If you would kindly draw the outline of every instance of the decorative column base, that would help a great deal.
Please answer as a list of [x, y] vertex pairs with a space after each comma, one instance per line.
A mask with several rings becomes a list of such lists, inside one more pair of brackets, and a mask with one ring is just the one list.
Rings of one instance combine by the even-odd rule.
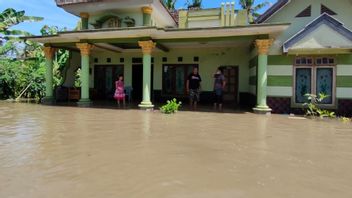
[[258, 106], [254, 108], [253, 109], [254, 113], [259, 114], [271, 114], [272, 110], [272, 109], [267, 106]]
[[80, 99], [77, 103], [78, 106], [81, 107], [88, 107], [92, 106], [93, 103], [92, 102], [90, 99]]
[[150, 102], [140, 102], [142, 103], [138, 105], [140, 109], [145, 110], [147, 110], [154, 109], [154, 105]]
[[41, 99], [41, 104], [48, 105], [53, 105], [55, 102], [55, 98], [53, 97], [45, 97]]

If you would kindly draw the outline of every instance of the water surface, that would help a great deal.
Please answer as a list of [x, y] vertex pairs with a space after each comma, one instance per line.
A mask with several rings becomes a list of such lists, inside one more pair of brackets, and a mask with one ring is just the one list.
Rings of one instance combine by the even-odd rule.
[[302, 198], [329, 198], [333, 197], [346, 198], [352, 197], [352, 125], [333, 121], [327, 122], [297, 119], [290, 119], [286, 116], [275, 115], [269, 116], [256, 115], [248, 113], [232, 114], [181, 112], [173, 116], [163, 115], [157, 112], [147, 112], [135, 110], [121, 110], [46, 106], [30, 104], [0, 103], [0, 198], [13, 198], [232, 198], [236, 197], [287, 198], [293, 197]]

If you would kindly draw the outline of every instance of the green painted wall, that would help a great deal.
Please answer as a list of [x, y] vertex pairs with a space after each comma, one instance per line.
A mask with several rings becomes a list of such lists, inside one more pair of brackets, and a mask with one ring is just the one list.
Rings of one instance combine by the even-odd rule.
[[[107, 15], [115, 15], [122, 19], [126, 18], [124, 17], [129, 17], [134, 19], [136, 23], [136, 26], [143, 26], [143, 15], [142, 11], [128, 12], [122, 12], [108, 11], [110, 12], [98, 13], [94, 15], [90, 16], [89, 21], [90, 24], [93, 24], [98, 20], [103, 17]], [[122, 22], [121, 25], [121, 27], [127, 27], [127, 25], [126, 24]], [[90, 25], [90, 29], [94, 29], [92, 25]], [[102, 26], [105, 28], [108, 28], [104, 26]]]
[[[337, 87], [345, 87], [352, 88], [352, 76], [337, 76], [336, 81], [336, 83]], [[352, 70], [352, 67], [351, 68]]]
[[293, 65], [295, 57], [294, 56], [278, 55], [271, 55], [269, 56], [268, 57], [268, 65]]
[[[249, 57], [247, 48], [214, 48], [212, 49], [205, 48], [201, 49], [174, 49], [167, 53], [159, 51], [153, 51], [154, 63], [154, 80], [153, 82], [154, 90], [162, 90], [162, 64], [199, 64], [200, 74], [203, 80], [202, 85], [203, 91], [213, 91], [213, 76], [218, 66], [239, 66], [239, 92], [249, 92]], [[90, 62], [90, 68], [94, 71], [94, 65], [98, 64], [101, 65], [117, 65], [124, 64], [124, 73], [126, 86], [132, 86], [132, 57], [141, 58], [142, 56], [142, 52], [135, 52], [117, 53], [102, 51], [96, 51], [91, 55]], [[64, 86], [73, 86], [74, 78], [73, 73], [80, 65], [80, 57], [79, 53], [75, 53], [70, 62], [71, 66], [69, 69], [67, 79]], [[90, 76], [90, 88], [94, 87], [94, 72]], [[194, 56], [198, 56], [200, 61], [198, 63], [193, 61]], [[162, 57], [167, 57], [168, 61], [167, 63], [162, 63]], [[183, 62], [178, 62], [178, 57], [183, 57]], [[99, 58], [99, 63], [94, 63], [94, 58]], [[120, 57], [125, 59], [125, 63], [120, 63]], [[111, 58], [111, 63], [106, 62], [107, 58]]]
[[[303, 28], [309, 23], [315, 19], [320, 16], [320, 8], [321, 4], [323, 4], [338, 14], [334, 17], [343, 22], [347, 28], [352, 29], [352, 23], [351, 16], [352, 4], [350, 0], [298, 0], [294, 0], [270, 18], [266, 23], [277, 23], [287, 22], [292, 24], [283, 34], [279, 36], [271, 49], [270, 53], [271, 55], [278, 54], [282, 54], [282, 49], [283, 43], [294, 35]], [[313, 16], [309, 17], [296, 18], [294, 17], [310, 5], [312, 5], [312, 15]]]
[[[249, 70], [249, 82], [248, 80], [249, 86], [249, 93], [253, 94], [251, 95], [256, 95], [257, 93], [257, 74], [258, 60], [258, 56], [252, 56], [250, 60], [249, 61], [249, 66], [248, 64]], [[256, 51], [254, 48], [252, 51]], [[251, 56], [252, 52], [250, 55]]]
[[292, 87], [293, 83], [293, 77], [291, 76], [270, 76], [269, 74], [268, 79], [268, 86], [272, 86], [287, 87]]

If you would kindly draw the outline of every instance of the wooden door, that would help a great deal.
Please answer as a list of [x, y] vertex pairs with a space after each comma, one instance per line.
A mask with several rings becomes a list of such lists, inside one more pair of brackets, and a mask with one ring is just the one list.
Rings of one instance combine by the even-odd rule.
[[221, 67], [222, 70], [226, 80], [226, 86], [224, 92], [224, 101], [225, 103], [229, 103], [237, 105], [238, 101], [238, 89], [239, 77], [239, 73], [238, 66], [225, 66]]

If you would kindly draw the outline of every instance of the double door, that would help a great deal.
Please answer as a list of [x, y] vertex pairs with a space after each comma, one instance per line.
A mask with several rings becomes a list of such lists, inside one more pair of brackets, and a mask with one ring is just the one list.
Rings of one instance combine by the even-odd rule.
[[123, 66], [121, 65], [96, 65], [94, 71], [95, 69], [94, 78], [94, 85], [96, 94], [95, 98], [97, 99], [104, 100], [108, 99], [109, 100], [113, 100], [113, 98], [115, 90], [115, 81], [118, 79], [119, 75], [123, 75], [124, 73]]

